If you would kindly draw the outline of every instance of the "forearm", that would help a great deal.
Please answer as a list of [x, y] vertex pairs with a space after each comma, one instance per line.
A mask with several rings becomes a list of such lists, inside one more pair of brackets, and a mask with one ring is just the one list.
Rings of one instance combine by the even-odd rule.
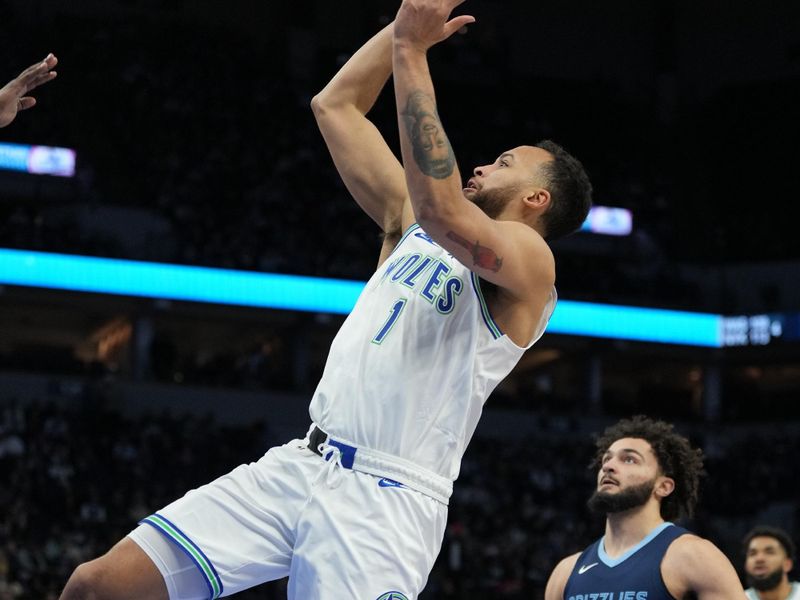
[[453, 151], [438, 114], [433, 86], [425, 53], [401, 42], [394, 42], [393, 49], [394, 84], [398, 114], [401, 148], [406, 179], [414, 212], [419, 221], [446, 219], [449, 212], [457, 209], [457, 201], [461, 196], [461, 180]]
[[317, 94], [312, 102], [312, 107], [317, 108], [347, 105], [355, 106], [358, 111], [365, 114], [371, 109], [392, 72], [392, 44], [393, 24], [389, 24], [363, 45], [344, 65], [322, 91]]
[[311, 105], [320, 131], [343, 182], [359, 206], [389, 235], [402, 226], [403, 207], [407, 194], [402, 167], [376, 127], [366, 116], [376, 100], [391, 73], [393, 25], [389, 25], [373, 37], [352, 56], [331, 81], [312, 101]]

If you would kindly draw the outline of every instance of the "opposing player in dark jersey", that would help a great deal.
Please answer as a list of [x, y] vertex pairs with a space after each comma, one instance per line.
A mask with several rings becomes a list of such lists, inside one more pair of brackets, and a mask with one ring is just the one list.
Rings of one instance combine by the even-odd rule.
[[702, 470], [702, 452], [692, 448], [687, 439], [673, 431], [672, 425], [639, 416], [621, 421], [607, 429], [597, 441], [597, 488], [588, 502], [592, 511], [606, 515], [605, 535], [582, 552], [565, 558], [556, 566], [547, 584], [545, 600], [679, 600], [694, 598], [701, 600], [738, 600], [744, 598], [744, 592], [732, 564], [713, 544], [669, 522], [680, 517], [691, 516], [698, 497], [699, 478]]

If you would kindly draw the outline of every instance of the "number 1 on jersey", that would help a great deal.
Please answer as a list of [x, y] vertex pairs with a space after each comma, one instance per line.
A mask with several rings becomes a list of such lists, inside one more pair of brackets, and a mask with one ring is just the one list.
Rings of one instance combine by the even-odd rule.
[[407, 300], [401, 298], [394, 303], [390, 311], [390, 314], [386, 321], [376, 335], [372, 340], [373, 343], [380, 345], [392, 328], [400, 315], [405, 305]]

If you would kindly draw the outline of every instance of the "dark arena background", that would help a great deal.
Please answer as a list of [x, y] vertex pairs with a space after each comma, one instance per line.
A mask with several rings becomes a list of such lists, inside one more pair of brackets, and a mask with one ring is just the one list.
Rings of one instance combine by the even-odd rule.
[[[193, 488], [307, 430], [307, 407], [333, 336], [345, 313], [323, 290], [320, 304], [302, 305], [275, 273], [315, 289], [326, 278], [357, 287], [375, 267], [380, 242], [375, 225], [361, 213], [339, 180], [308, 106], [311, 98], [357, 47], [393, 17], [399, 1], [325, 0], [302, 2], [179, 0], [0, 0], [0, 84], [52, 51], [59, 57], [58, 78], [34, 93], [39, 103], [0, 134], [0, 599], [55, 599], [75, 565], [104, 552], [144, 516]], [[800, 243], [797, 229], [800, 81], [800, 3], [709, 0], [578, 1], [468, 0], [458, 11], [476, 15], [477, 23], [429, 52], [439, 108], [464, 175], [512, 146], [553, 138], [583, 160], [595, 186], [595, 205], [623, 209], [555, 245], [560, 302], [552, 327], [490, 398], [455, 487], [444, 545], [423, 599], [539, 599], [555, 562], [601, 535], [602, 523], [584, 508], [595, 477], [588, 469], [595, 434], [620, 417], [641, 413], [670, 420], [707, 453], [707, 470], [698, 514], [687, 526], [720, 546], [741, 572], [740, 537], [756, 523], [781, 525], [800, 543], [796, 461], [800, 453]], [[242, 275], [274, 287], [276, 298], [251, 303], [258, 290], [227, 301], [225, 277]], [[397, 151], [397, 127], [392, 94], [385, 92], [372, 116]], [[246, 591], [240, 598], [285, 598], [285, 580]], [[158, 286], [143, 291], [131, 268], [153, 276]], [[179, 288], [185, 273], [197, 273], [194, 287]], [[187, 267], [209, 267], [225, 271], [186, 271]]]

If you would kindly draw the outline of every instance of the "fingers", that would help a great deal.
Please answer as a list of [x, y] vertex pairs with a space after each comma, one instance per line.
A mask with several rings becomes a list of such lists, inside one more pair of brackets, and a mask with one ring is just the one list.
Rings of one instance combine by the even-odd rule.
[[462, 15], [452, 19], [445, 24], [444, 30], [446, 37], [450, 37], [454, 33], [463, 27], [476, 21], [474, 17], [470, 15]]
[[44, 60], [33, 65], [24, 70], [18, 77], [16, 81], [19, 85], [24, 87], [26, 91], [38, 86], [49, 81], [55, 77], [56, 73], [50, 70], [58, 64], [58, 60], [51, 52]]
[[41, 85], [57, 77], [57, 71], [50, 71], [39, 75], [34, 78], [26, 87], [25, 92], [32, 90]]
[[25, 110], [31, 108], [36, 105], [36, 100], [32, 97], [21, 97], [18, 102], [18, 111]]

